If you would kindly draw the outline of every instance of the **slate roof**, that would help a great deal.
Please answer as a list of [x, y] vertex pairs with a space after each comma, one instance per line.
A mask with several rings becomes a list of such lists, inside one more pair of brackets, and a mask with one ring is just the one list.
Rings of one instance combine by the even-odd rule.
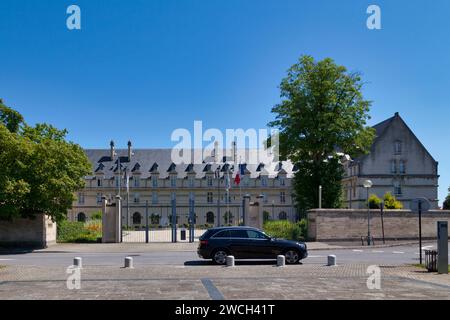
[[[235, 164], [230, 156], [221, 157], [222, 162], [215, 164], [211, 156], [205, 156], [203, 161], [199, 163], [194, 163], [194, 159], [202, 159], [202, 150], [195, 150], [189, 163], [174, 164], [171, 157], [172, 149], [133, 149], [133, 156], [128, 160], [128, 149], [116, 149], [115, 152], [120, 156], [121, 164], [121, 170], [129, 170], [135, 173], [140, 172], [142, 178], [149, 178], [152, 173], [159, 173], [159, 178], [168, 178], [170, 173], [176, 173], [179, 179], [187, 177], [188, 173], [195, 174], [195, 177], [199, 179], [205, 178], [206, 174], [214, 172], [220, 166], [221, 176], [226, 172], [227, 168], [234, 172], [231, 176], [235, 176], [239, 164]], [[258, 152], [256, 149], [238, 150], [238, 152], [245, 152], [249, 159], [254, 159], [252, 156], [258, 157], [256, 163], [241, 163], [245, 165], [244, 172], [252, 178], [256, 178], [260, 176], [261, 171], [273, 178], [277, 176], [281, 167], [286, 173], [288, 178], [293, 176], [293, 164], [289, 161], [278, 162], [271, 163], [269, 157], [257, 156]], [[84, 149], [85, 152], [91, 162], [95, 174], [103, 174], [105, 178], [112, 178], [118, 171], [118, 163], [117, 158], [111, 160], [110, 153], [110, 148], [106, 149]], [[194, 157], [194, 153], [198, 157]]]

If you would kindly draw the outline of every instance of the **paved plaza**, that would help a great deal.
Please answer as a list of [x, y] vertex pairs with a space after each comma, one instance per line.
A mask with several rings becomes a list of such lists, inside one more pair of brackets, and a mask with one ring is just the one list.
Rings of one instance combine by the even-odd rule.
[[[197, 257], [195, 251], [196, 244], [183, 243], [171, 244], [147, 244], [75, 245], [60, 245], [33, 252], [19, 252], [0, 255], [0, 300], [17, 299], [33, 300], [48, 299], [172, 299], [178, 300], [267, 299], [450, 299], [450, 276], [431, 273], [413, 266], [418, 260], [417, 245], [390, 246], [374, 248], [346, 248], [317, 243], [310, 243], [309, 257], [300, 265], [277, 267], [275, 261], [237, 261], [235, 267], [216, 266]], [[83, 267], [80, 271], [80, 289], [68, 290], [67, 281], [70, 275], [66, 272], [75, 256], [83, 257]], [[367, 284], [369, 276], [368, 269], [372, 265], [380, 266], [380, 288], [369, 288]], [[133, 256], [135, 269], [123, 269], [123, 261], [125, 256]], [[326, 266], [327, 254], [336, 254], [339, 265], [331, 267]], [[432, 242], [424, 247], [432, 248]]]

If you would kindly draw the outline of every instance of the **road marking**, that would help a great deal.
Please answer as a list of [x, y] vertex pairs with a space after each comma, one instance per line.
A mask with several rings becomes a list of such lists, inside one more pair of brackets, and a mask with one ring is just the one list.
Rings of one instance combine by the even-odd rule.
[[363, 250], [359, 250], [355, 249], [351, 251], [355, 252], [363, 252]]
[[316, 255], [318, 256], [311, 255], [313, 256], [309, 255], [308, 258], [323, 258], [326, 256]]
[[212, 300], [224, 300], [224, 297], [220, 291], [215, 286], [210, 279], [206, 278], [202, 278], [201, 281], [207, 291], [209, 295]]
[[374, 253], [384, 253], [384, 251], [376, 250], [371, 251]]
[[393, 251], [393, 254], [404, 254], [404, 252], [398, 251]]
[[12, 261], [16, 259], [14, 259], [0, 259], [0, 261]]

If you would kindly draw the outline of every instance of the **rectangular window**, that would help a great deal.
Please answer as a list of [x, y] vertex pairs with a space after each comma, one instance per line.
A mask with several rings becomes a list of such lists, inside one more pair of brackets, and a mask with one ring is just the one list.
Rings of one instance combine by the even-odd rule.
[[78, 193], [78, 204], [84, 204], [85, 200], [84, 198], [84, 194], [82, 193]]
[[134, 196], [134, 203], [139, 203], [140, 201], [140, 197], [139, 193], [135, 193]]
[[400, 173], [403, 174], [405, 173], [405, 163], [404, 161], [400, 161], [399, 166]]
[[394, 145], [395, 153], [396, 154], [401, 154], [402, 152], [402, 143], [400, 141], [396, 141]]
[[284, 203], [286, 202], [285, 193], [286, 192], [280, 192], [280, 203]]
[[152, 176], [152, 186], [154, 187], [158, 187], [158, 180], [156, 176]]
[[140, 187], [140, 179], [141, 178], [137, 177], [132, 178], [134, 179], [134, 187]]
[[158, 196], [157, 192], [152, 192], [152, 204], [157, 204], [158, 202]]
[[284, 177], [280, 177], [279, 180], [280, 186], [285, 186], [285, 178]]
[[102, 187], [102, 179], [98, 178], [97, 181], [97, 187]]
[[97, 198], [96, 196], [97, 202], [97, 204], [101, 204], [102, 202], [102, 193], [97, 193]]
[[191, 188], [195, 186], [195, 181], [194, 177], [190, 176], [192, 177], [189, 177], [189, 187], [191, 187]]
[[213, 180], [211, 176], [210, 176], [208, 177], [207, 178], [207, 186], [209, 187], [213, 186]]
[[208, 192], [207, 195], [207, 203], [213, 203], [213, 194], [212, 192]]
[[391, 173], [397, 173], [397, 165], [396, 160], [392, 160], [391, 163]]
[[263, 187], [267, 187], [267, 177], [263, 176], [265, 177], [261, 177], [261, 184]]
[[402, 188], [399, 182], [396, 182], [394, 185], [394, 192], [396, 196], [401, 196], [402, 194]]

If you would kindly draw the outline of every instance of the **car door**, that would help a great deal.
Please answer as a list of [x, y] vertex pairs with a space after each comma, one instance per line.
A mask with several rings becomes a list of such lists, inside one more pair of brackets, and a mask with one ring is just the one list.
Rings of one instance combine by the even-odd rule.
[[228, 232], [230, 232], [230, 249], [232, 253], [236, 258], [241, 259], [245, 259], [252, 258], [249, 255], [247, 248], [248, 246], [248, 238], [246, 230], [236, 229], [232, 229]]
[[270, 238], [261, 232], [254, 230], [246, 230], [248, 238], [247, 245], [247, 252], [255, 259], [260, 259], [273, 258], [273, 245], [270, 240]]

